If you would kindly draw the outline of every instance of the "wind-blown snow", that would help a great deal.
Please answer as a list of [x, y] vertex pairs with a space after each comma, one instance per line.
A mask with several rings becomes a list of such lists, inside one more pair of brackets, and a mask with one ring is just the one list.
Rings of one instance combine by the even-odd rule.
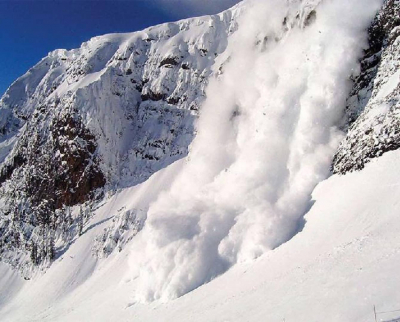
[[[302, 224], [302, 217], [310, 206], [311, 193], [316, 185], [328, 176], [331, 159], [342, 135], [336, 126], [341, 118], [350, 86], [349, 71], [357, 71], [357, 61], [366, 43], [366, 28], [381, 3], [379, 0], [296, 1], [269, 0], [265, 1], [249, 1], [247, 11], [241, 18], [238, 31], [232, 36], [222, 59], [230, 58], [221, 77], [210, 82], [205, 103], [197, 127], [199, 133], [192, 144], [187, 164], [169, 190], [164, 193], [150, 206], [146, 225], [141, 235], [147, 246], [132, 253], [132, 268], [140, 270], [138, 298], [142, 300], [169, 299], [183, 295], [228, 269], [233, 264], [255, 258], [267, 251], [275, 248], [293, 236]], [[316, 20], [312, 12], [314, 7], [316, 12]]]

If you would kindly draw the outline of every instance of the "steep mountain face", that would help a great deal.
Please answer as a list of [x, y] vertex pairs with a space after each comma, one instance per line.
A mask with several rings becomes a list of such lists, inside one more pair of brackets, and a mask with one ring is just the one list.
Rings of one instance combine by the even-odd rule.
[[369, 29], [369, 48], [361, 62], [361, 72], [355, 80], [355, 84], [348, 102], [346, 113], [346, 127], [348, 127], [346, 138], [342, 141], [334, 158], [333, 165], [334, 173], [344, 174], [350, 171], [362, 169], [366, 163], [388, 151], [395, 150], [400, 147], [400, 125], [399, 121], [400, 97], [400, 2], [396, 0], [387, 0]]
[[[168, 299], [182, 295], [211, 280], [238, 262], [254, 258], [281, 245], [302, 228], [303, 216], [311, 206], [311, 194], [315, 186], [328, 176], [333, 154], [333, 172], [340, 173], [361, 169], [370, 159], [399, 147], [398, 109], [399, 105], [399, 0], [387, 0], [369, 30], [369, 49], [365, 50], [358, 76], [354, 72], [364, 44], [364, 28], [369, 25], [378, 1], [368, 0], [370, 9], [362, 11], [362, 0], [354, 3], [292, 0], [287, 2], [270, 0], [269, 4], [248, 0], [250, 14], [245, 16], [245, 6], [240, 5], [219, 15], [190, 19], [153, 27], [140, 32], [96, 37], [74, 50], [58, 50], [51, 53], [12, 85], [0, 101], [0, 259], [30, 275], [31, 265], [47, 265], [67, 250], [79, 236], [99, 225], [106, 225], [86, 246], [96, 257], [106, 257], [116, 249], [121, 250], [138, 232], [142, 233], [135, 246], [142, 254], [134, 258], [140, 265], [139, 293], [143, 300]], [[115, 210], [108, 198], [118, 190], [127, 199], [136, 199], [130, 188], [148, 180], [155, 173], [187, 155], [191, 142], [198, 132], [186, 164], [170, 189], [148, 207], [158, 194], [148, 187], [141, 194], [152, 195], [140, 206], [122, 202]], [[346, 121], [339, 127], [347, 98]], [[352, 74], [354, 85], [348, 99], [349, 79]], [[104, 216], [98, 222], [91, 221], [98, 212]], [[193, 126], [200, 114], [199, 125]]]
[[[0, 258], [18, 267], [30, 266], [28, 256], [22, 256], [18, 252], [29, 253], [34, 264], [53, 259], [54, 250], [49, 250], [48, 240], [58, 240], [60, 244], [68, 244], [79, 231], [79, 223], [91, 216], [92, 203], [111, 191], [141, 183], [156, 171], [185, 156], [194, 134], [194, 122], [205, 96], [205, 89], [211, 75], [221, 73], [223, 60], [218, 57], [225, 50], [228, 37], [235, 31], [240, 8], [217, 15], [192, 19], [156, 26], [137, 33], [108, 35], [96, 37], [74, 50], [55, 50], [11, 85], [0, 101], [0, 200], [1, 204], [0, 225]], [[79, 203], [85, 210], [79, 212], [69, 209]]]

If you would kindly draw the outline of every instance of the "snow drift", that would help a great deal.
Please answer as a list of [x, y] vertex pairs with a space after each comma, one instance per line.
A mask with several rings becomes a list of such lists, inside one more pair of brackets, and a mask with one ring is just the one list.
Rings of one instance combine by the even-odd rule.
[[381, 2], [377, 0], [295, 1], [249, 1], [246, 11], [240, 19], [238, 31], [230, 38], [227, 50], [220, 59], [227, 59], [222, 76], [210, 82], [197, 126], [198, 134], [191, 146], [187, 163], [169, 190], [163, 193], [149, 208], [146, 226], [140, 235], [144, 243], [133, 244], [132, 268], [139, 271], [138, 299], [144, 301], [159, 299], [166, 300], [180, 296], [209, 281], [236, 263], [253, 259], [287, 241], [301, 228], [303, 216], [311, 205], [311, 194], [315, 186], [329, 175], [331, 159], [343, 135], [338, 128], [351, 85], [350, 77], [358, 71], [358, 60], [366, 43], [366, 30]]

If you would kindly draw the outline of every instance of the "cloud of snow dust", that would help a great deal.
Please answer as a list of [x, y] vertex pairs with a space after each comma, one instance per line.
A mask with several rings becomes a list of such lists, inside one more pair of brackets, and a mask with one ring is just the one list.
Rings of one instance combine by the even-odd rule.
[[332, 156], [343, 134], [336, 126], [341, 119], [351, 84], [348, 77], [359, 68], [357, 62], [366, 44], [366, 29], [380, 4], [381, 0], [318, 0], [312, 1], [248, 0], [246, 11], [239, 22], [239, 30], [231, 37], [226, 55], [231, 56], [222, 76], [211, 81], [197, 127], [199, 133], [192, 144], [187, 163], [169, 190], [165, 192], [150, 206], [147, 223], [141, 235], [146, 248], [134, 251], [133, 265], [139, 265], [139, 299], [145, 301], [157, 299], [166, 300], [180, 296], [207, 282], [236, 263], [253, 259], [278, 246], [293, 236], [310, 204], [311, 193], [316, 185], [328, 176]]

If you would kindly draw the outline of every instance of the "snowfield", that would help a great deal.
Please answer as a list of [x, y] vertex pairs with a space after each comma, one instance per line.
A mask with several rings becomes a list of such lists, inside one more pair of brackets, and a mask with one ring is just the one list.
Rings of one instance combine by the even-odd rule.
[[[1, 320], [6, 321], [281, 321], [324, 321], [359, 322], [374, 321], [373, 305], [379, 312], [399, 309], [400, 297], [400, 276], [398, 272], [400, 265], [400, 220], [400, 174], [398, 170], [400, 151], [388, 153], [367, 165], [363, 171], [341, 176], [336, 175], [318, 185], [313, 194], [313, 206], [305, 217], [305, 227], [294, 238], [276, 249], [265, 254], [253, 262], [237, 264], [224, 274], [180, 298], [164, 303], [157, 301], [147, 304], [137, 303], [133, 298], [138, 285], [137, 275], [133, 274], [128, 263], [130, 256], [128, 248], [112, 255], [106, 261], [96, 260], [90, 254], [90, 240], [106, 226], [106, 222], [98, 224], [124, 206], [143, 206], [149, 202], [148, 195], [164, 188], [182, 166], [181, 161], [154, 175], [150, 181], [115, 196], [112, 201], [98, 210], [96, 218], [89, 224], [95, 226], [77, 240], [63, 256], [57, 260], [47, 273], [25, 282], [4, 265], [0, 266], [1, 272], [0, 286]], [[388, 321], [400, 316], [400, 312], [378, 314], [378, 321]]]

